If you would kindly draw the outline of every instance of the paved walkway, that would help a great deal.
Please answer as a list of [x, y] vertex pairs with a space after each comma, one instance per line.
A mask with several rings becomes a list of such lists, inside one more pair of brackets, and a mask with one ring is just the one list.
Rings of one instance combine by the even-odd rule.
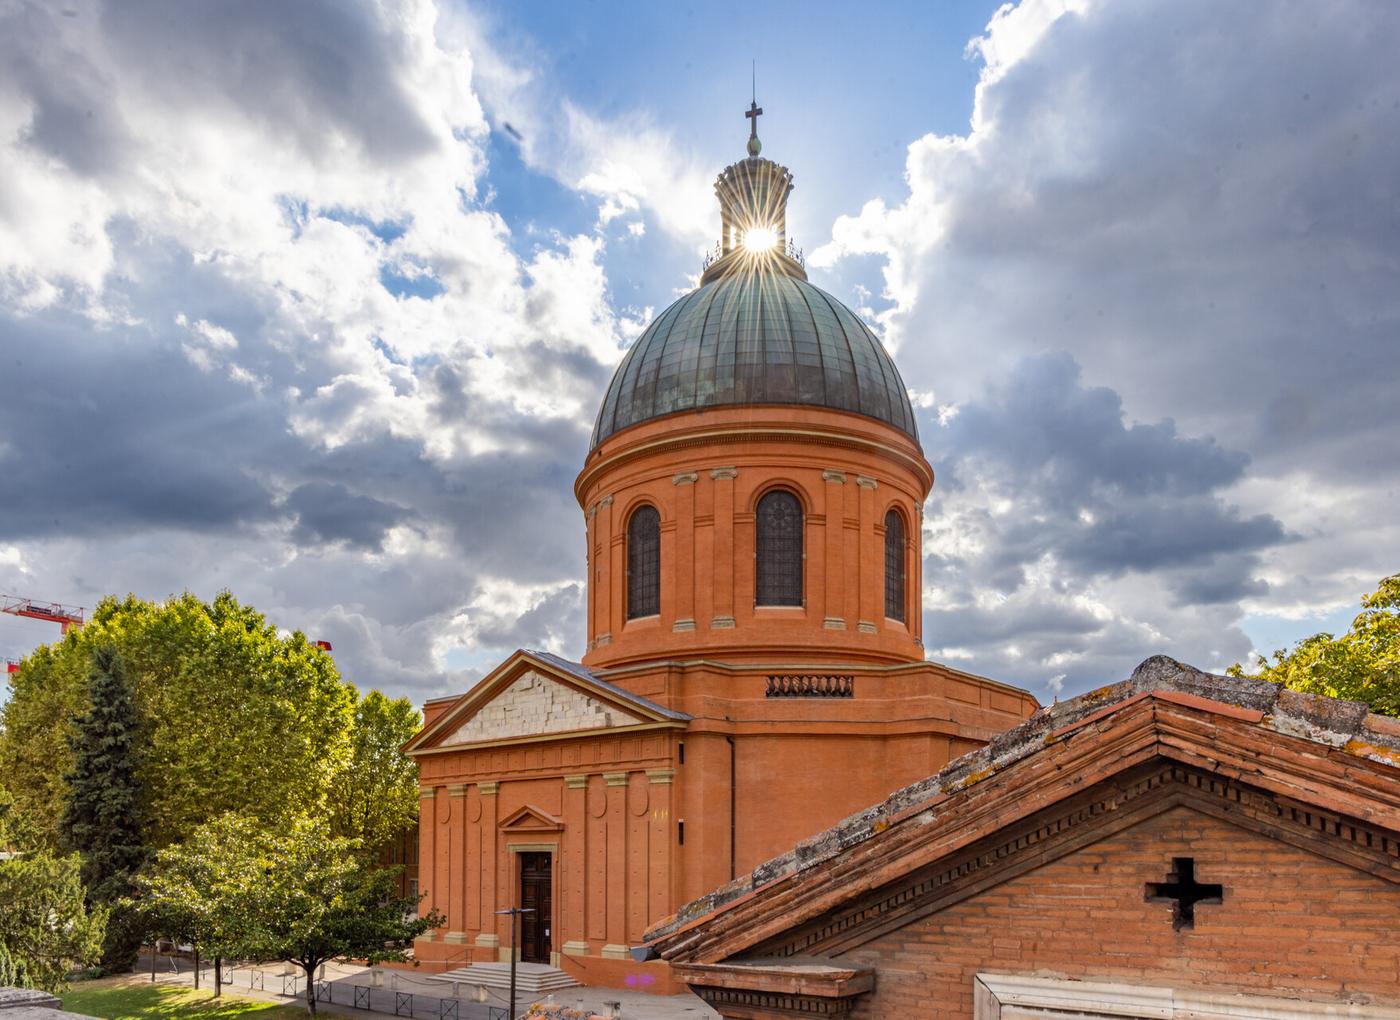
[[[324, 981], [318, 983], [318, 1011], [363, 1018], [401, 1017], [405, 1020], [508, 1020], [508, 1005], [505, 994], [488, 989], [485, 1002], [473, 997], [475, 989], [427, 980], [427, 972], [332, 963], [324, 967]], [[610, 1002], [620, 1003], [620, 1020], [719, 1020], [718, 1015], [693, 994], [666, 997], [606, 988], [577, 987], [554, 993], [554, 1001], [570, 1007], [579, 1004], [607, 1017]], [[278, 963], [247, 967], [224, 968], [225, 991], [288, 1004], [304, 1004], [305, 984], [301, 970]], [[157, 965], [157, 983], [194, 984], [192, 961], [160, 956]], [[213, 989], [213, 963], [201, 961], [200, 988]], [[517, 1000], [517, 1012], [523, 1014], [533, 1001], [522, 993]], [[149, 973], [149, 957], [143, 957], [137, 973]]]

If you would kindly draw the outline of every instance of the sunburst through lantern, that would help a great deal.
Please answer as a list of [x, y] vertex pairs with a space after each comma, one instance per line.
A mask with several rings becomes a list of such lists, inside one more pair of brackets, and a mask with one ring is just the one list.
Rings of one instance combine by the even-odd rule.
[[752, 253], [759, 253], [766, 252], [772, 249], [778, 244], [779, 238], [777, 231], [772, 226], [760, 225], [748, 229], [743, 237], [743, 248]]

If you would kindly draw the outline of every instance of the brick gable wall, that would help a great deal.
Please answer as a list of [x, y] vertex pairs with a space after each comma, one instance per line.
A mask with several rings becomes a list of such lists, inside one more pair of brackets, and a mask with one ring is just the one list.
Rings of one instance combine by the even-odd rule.
[[[1355, 998], [1400, 1005], [1400, 887], [1181, 806], [843, 954], [841, 962], [878, 971], [875, 991], [858, 999], [855, 1017], [917, 1016], [931, 1020], [971, 1020], [973, 979], [978, 972], [1032, 973], [1150, 985], [1219, 989], [1304, 998]], [[1164, 881], [1174, 857], [1194, 857], [1198, 880], [1224, 885], [1224, 903], [1198, 905], [1193, 930], [1174, 931], [1171, 904], [1144, 901], [1144, 883]]]

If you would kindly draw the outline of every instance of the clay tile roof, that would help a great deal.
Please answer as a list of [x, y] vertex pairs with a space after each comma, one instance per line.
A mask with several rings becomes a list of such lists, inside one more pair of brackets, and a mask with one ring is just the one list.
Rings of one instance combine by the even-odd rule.
[[720, 888], [684, 906], [646, 932], [647, 943], [661, 943], [776, 882], [800, 878], [803, 872], [873, 839], [903, 819], [932, 810], [941, 818], [955, 815], [957, 795], [994, 778], [1072, 735], [1150, 698], [1318, 744], [1367, 761], [1400, 770], [1400, 721], [1372, 714], [1364, 703], [1294, 692], [1268, 681], [1212, 675], [1160, 654], [1143, 661], [1128, 679], [1040, 709], [1022, 724], [997, 736], [988, 744], [953, 761], [936, 774], [892, 793], [885, 801], [853, 815]]

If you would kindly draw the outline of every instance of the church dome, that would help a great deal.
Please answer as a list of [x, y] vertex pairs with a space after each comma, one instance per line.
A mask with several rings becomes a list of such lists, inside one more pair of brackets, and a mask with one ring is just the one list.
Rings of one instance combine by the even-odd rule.
[[914, 412], [896, 366], [875, 334], [844, 304], [807, 281], [799, 265], [785, 255], [767, 259], [744, 258], [737, 250], [724, 260], [732, 263], [670, 306], [646, 330], [626, 355], [608, 387], [592, 436], [593, 447], [625, 428], [673, 413], [723, 407], [776, 404], [813, 406], [851, 412], [884, 422], [918, 440]]
[[922, 661], [922, 510], [935, 479], [919, 444], [913, 408], [899, 373], [877, 336], [852, 310], [808, 281], [800, 252], [787, 238], [786, 205], [794, 182], [788, 169], [762, 156], [754, 119], [763, 111], [753, 100], [748, 155], [723, 169], [715, 182], [721, 226], [718, 243], [706, 256], [698, 286], [662, 311], [627, 352], [608, 386], [574, 491], [587, 523], [587, 667], [608, 670], [664, 662], [830, 663], [848, 661], [901, 665]]

